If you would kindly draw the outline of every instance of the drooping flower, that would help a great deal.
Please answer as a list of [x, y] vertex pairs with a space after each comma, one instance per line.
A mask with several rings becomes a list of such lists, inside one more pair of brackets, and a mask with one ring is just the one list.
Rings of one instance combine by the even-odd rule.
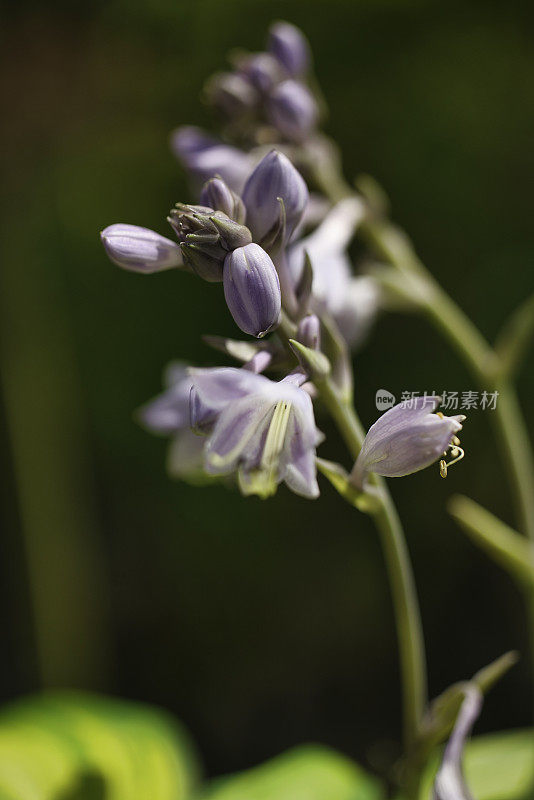
[[279, 278], [275, 267], [270, 257], [259, 245], [252, 243], [234, 250], [227, 255], [224, 263], [223, 280], [226, 303], [238, 327], [250, 335], [261, 338], [278, 325], [281, 311], [281, 295]]
[[349, 345], [357, 346], [366, 334], [376, 315], [380, 299], [379, 289], [374, 279], [368, 276], [353, 276], [347, 249], [357, 227], [363, 217], [364, 210], [360, 201], [354, 198], [347, 198], [335, 205], [322, 222], [310, 235], [292, 244], [288, 250], [288, 262], [294, 284], [299, 284], [307, 253], [313, 269], [312, 306], [317, 312], [326, 312], [334, 318]]
[[307, 187], [302, 177], [287, 157], [276, 150], [272, 150], [258, 164], [246, 181], [242, 196], [247, 212], [246, 222], [256, 242], [260, 242], [279, 224], [281, 211], [280, 199], [283, 201], [285, 221], [285, 242], [289, 241], [292, 234], [302, 217], [309, 198]]
[[165, 270], [183, 265], [183, 259], [179, 246], [165, 237], [149, 229], [131, 224], [120, 223], [107, 226], [101, 233], [101, 240], [110, 259], [116, 264], [126, 270], [148, 274]]
[[208, 426], [211, 430], [205, 449], [205, 469], [211, 475], [225, 475], [236, 473], [241, 491], [245, 494], [256, 494], [264, 498], [273, 495], [279, 482], [285, 482], [293, 492], [314, 499], [319, 493], [316, 477], [315, 450], [322, 437], [315, 425], [312, 402], [308, 394], [291, 380], [274, 382], [261, 375], [233, 368], [193, 370], [192, 421], [200, 428]]
[[446, 417], [439, 413], [434, 413], [441, 399], [436, 396], [419, 396], [398, 404], [383, 414], [369, 429], [353, 469], [351, 479], [358, 488], [363, 486], [370, 471], [386, 477], [398, 477], [405, 476], [425, 468], [441, 457], [456, 440], [456, 435], [461, 428], [465, 415]]
[[294, 76], [302, 75], [309, 69], [310, 61], [310, 49], [307, 41], [303, 34], [296, 26], [284, 21], [280, 21], [273, 24], [269, 29], [268, 46], [269, 51], [276, 57], [289, 75]]
[[464, 699], [454, 727], [453, 732], [445, 749], [441, 765], [435, 779], [432, 795], [432, 800], [473, 800], [472, 795], [465, 782], [462, 769], [462, 763], [463, 753], [466, 741], [479, 714], [482, 706], [482, 695], [476, 684], [471, 683], [466, 686]]

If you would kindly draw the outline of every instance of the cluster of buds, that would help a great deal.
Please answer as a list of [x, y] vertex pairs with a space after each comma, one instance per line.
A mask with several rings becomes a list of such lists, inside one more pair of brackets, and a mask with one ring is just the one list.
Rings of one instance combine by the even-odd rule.
[[[196, 204], [177, 203], [167, 218], [177, 242], [145, 228], [123, 224], [111, 225], [102, 232], [102, 241], [113, 262], [130, 271], [149, 273], [176, 268], [196, 274], [202, 280], [223, 285], [225, 303], [240, 330], [254, 338], [250, 342], [209, 337], [208, 343], [242, 363], [240, 368], [193, 369], [181, 364], [167, 370], [165, 392], [140, 410], [141, 421], [149, 430], [171, 436], [170, 473], [188, 480], [234, 478], [244, 494], [271, 495], [281, 481], [299, 495], [317, 497], [316, 448], [323, 437], [316, 428], [312, 399], [317, 395], [314, 383], [327, 377], [348, 402], [351, 386], [350, 346], [360, 343], [376, 313], [381, 299], [376, 285], [370, 276], [354, 277], [346, 251], [363, 215], [363, 204], [354, 196], [325, 211], [311, 233], [310, 197], [305, 180], [286, 154], [277, 149], [247, 153], [188, 127], [180, 131], [181, 147], [198, 179], [203, 178]], [[238, 57], [235, 72], [217, 76], [210, 84], [210, 93], [232, 118], [242, 121], [246, 111], [263, 112], [283, 137], [297, 141], [312, 119], [297, 103], [298, 92], [308, 92], [303, 82], [310, 65], [308, 44], [300, 32], [289, 23], [275, 23], [269, 33], [268, 52]], [[441, 457], [450, 447], [458, 449], [456, 435], [464, 418], [436, 415], [437, 398], [427, 398], [428, 406], [400, 404], [383, 415], [370, 429], [350, 477], [353, 487], [364, 492], [370, 473], [397, 478], [423, 468]], [[261, 374], [266, 370], [278, 372], [276, 381]], [[284, 331], [278, 329], [284, 314]], [[292, 114], [298, 124], [291, 129]]]
[[319, 116], [319, 106], [306, 81], [310, 66], [310, 52], [308, 43], [299, 29], [286, 22], [276, 22], [269, 29], [266, 52], [239, 54], [233, 57], [233, 71], [217, 73], [206, 84], [206, 97], [232, 125], [239, 125], [245, 129], [253, 129], [262, 124], [274, 127], [278, 138], [292, 142], [302, 142], [316, 126]]

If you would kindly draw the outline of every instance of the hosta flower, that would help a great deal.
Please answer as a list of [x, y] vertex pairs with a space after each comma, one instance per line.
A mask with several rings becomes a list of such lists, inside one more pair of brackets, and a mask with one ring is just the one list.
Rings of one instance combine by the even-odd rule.
[[482, 694], [475, 684], [467, 684], [465, 695], [453, 732], [445, 749], [441, 765], [435, 779], [432, 795], [432, 800], [474, 800], [465, 782], [462, 769], [462, 758], [466, 740], [480, 712], [482, 704]]
[[227, 255], [224, 263], [223, 280], [226, 303], [237, 325], [245, 332], [260, 339], [278, 325], [281, 311], [281, 295], [279, 279], [274, 265], [268, 254], [258, 244], [252, 243], [243, 247], [239, 247]]
[[283, 200], [285, 217], [285, 241], [288, 241], [302, 217], [308, 202], [308, 190], [302, 177], [287, 157], [276, 150], [272, 150], [261, 160], [247, 180], [242, 197], [247, 210], [246, 223], [253, 235], [255, 241], [260, 243], [279, 224], [281, 211], [280, 200]]
[[461, 428], [465, 415], [446, 417], [438, 413], [434, 413], [440, 401], [439, 397], [426, 397], [421, 396], [400, 403], [383, 414], [369, 429], [357, 459], [351, 477], [356, 486], [362, 487], [370, 471], [386, 477], [401, 477], [423, 469], [441, 457], [456, 440], [456, 435]]
[[211, 431], [205, 449], [205, 469], [211, 475], [228, 475], [236, 472], [242, 493], [267, 497], [275, 492], [278, 484], [283, 481], [295, 493], [312, 498], [317, 497], [319, 493], [316, 477], [315, 450], [322, 437], [315, 424], [311, 399], [305, 391], [291, 381], [274, 382], [261, 375], [233, 368], [193, 370], [192, 420], [199, 427], [208, 427]]
[[109, 258], [116, 264], [124, 269], [142, 273], [152, 273], [183, 265], [183, 260], [179, 245], [149, 229], [130, 224], [120, 223], [108, 226], [101, 233], [101, 239]]
[[346, 250], [363, 215], [363, 205], [352, 197], [338, 202], [313, 233], [291, 245], [288, 251], [288, 263], [294, 283], [298, 285], [304, 265], [305, 253], [309, 256], [313, 270], [312, 305], [316, 311], [329, 313], [336, 321], [347, 342], [352, 346], [358, 345], [367, 333], [376, 315], [380, 298], [379, 290], [375, 281], [369, 276], [354, 277]]

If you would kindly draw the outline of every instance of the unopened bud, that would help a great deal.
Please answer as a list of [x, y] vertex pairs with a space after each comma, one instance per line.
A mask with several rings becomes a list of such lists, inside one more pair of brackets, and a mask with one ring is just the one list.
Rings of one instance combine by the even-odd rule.
[[215, 177], [204, 184], [200, 197], [200, 201], [201, 205], [207, 206], [216, 211], [221, 211], [231, 219], [241, 224], [245, 223], [245, 208], [243, 202], [239, 196], [229, 188], [227, 184], [219, 177]]
[[228, 253], [224, 263], [224, 294], [229, 309], [237, 325], [245, 332], [258, 338], [262, 337], [278, 325], [281, 311], [281, 294], [279, 281], [275, 266], [267, 253], [258, 244], [252, 243]]
[[247, 210], [247, 225], [250, 229], [255, 240], [261, 242], [278, 223], [280, 218], [280, 200], [283, 201], [285, 216], [285, 239], [288, 240], [301, 219], [308, 202], [309, 197], [306, 185], [300, 174], [285, 155], [274, 149], [264, 157], [254, 170], [248, 179], [243, 192], [243, 200]]
[[316, 125], [318, 118], [318, 106], [310, 91], [300, 82], [289, 79], [279, 84], [269, 97], [267, 108], [269, 119], [274, 126], [283, 136], [292, 141], [300, 142], [305, 139]]
[[225, 115], [231, 119], [245, 115], [256, 105], [258, 98], [256, 91], [250, 80], [245, 76], [235, 72], [216, 73], [207, 83], [205, 89], [208, 101]]
[[310, 47], [303, 33], [295, 26], [282, 20], [273, 24], [269, 30], [268, 49], [277, 59], [289, 75], [296, 76], [303, 74], [309, 69], [310, 61]]
[[299, 321], [298, 328], [297, 337], [299, 341], [307, 347], [314, 350], [320, 350], [320, 323], [318, 317], [314, 314], [308, 314]]
[[179, 246], [170, 240], [149, 229], [129, 224], [114, 224], [105, 228], [101, 234], [101, 239], [108, 256], [113, 262], [124, 269], [142, 273], [152, 273], [184, 265]]

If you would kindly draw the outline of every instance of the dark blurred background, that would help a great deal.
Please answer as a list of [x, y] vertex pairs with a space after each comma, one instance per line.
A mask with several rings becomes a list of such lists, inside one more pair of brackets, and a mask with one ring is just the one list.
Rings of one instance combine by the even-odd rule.
[[[423, 259], [489, 337], [494, 338], [507, 314], [532, 290], [534, 236], [532, 227], [534, 38], [530, 3], [432, 2], [225, 0], [121, 0], [76, 4], [58, 1], [6, 3], [1, 49], [4, 122], [1, 145], [5, 191], [0, 288], [2, 423], [1, 649], [0, 694], [4, 701], [44, 685], [85, 687], [161, 705], [183, 719], [200, 745], [210, 774], [244, 768], [301, 741], [319, 740], [375, 766], [395, 752], [401, 730], [396, 641], [384, 565], [374, 529], [367, 519], [344, 504], [323, 481], [320, 502], [303, 501], [282, 488], [270, 502], [242, 498], [222, 488], [199, 489], [171, 482], [164, 473], [165, 443], [144, 433], [133, 421], [133, 410], [160, 390], [162, 367], [172, 358], [208, 365], [218, 360], [200, 341], [201, 333], [235, 333], [218, 288], [170, 271], [150, 278], [121, 272], [105, 258], [97, 233], [111, 222], [132, 222], [167, 233], [166, 213], [175, 201], [189, 199], [186, 178], [168, 150], [168, 131], [181, 123], [214, 124], [198, 98], [203, 82], [234, 46], [261, 49], [270, 20], [282, 17], [302, 27], [313, 45], [316, 70], [331, 110], [327, 130], [342, 146], [346, 174], [371, 173], [388, 189], [395, 218], [410, 232]], [[513, 523], [509, 492], [488, 426], [489, 411], [471, 412], [463, 437], [469, 457], [442, 482], [435, 468], [390, 484], [406, 526], [422, 606], [432, 695], [513, 647], [525, 653], [520, 664], [490, 695], [478, 731], [529, 724], [529, 667], [522, 601], [510, 580], [466, 539], [444, 510], [448, 495], [461, 490]], [[366, 425], [375, 420], [374, 391], [477, 389], [453, 352], [420, 318], [384, 316], [355, 363], [358, 405]], [[519, 383], [527, 418], [532, 408], [534, 362], [530, 355]], [[320, 421], [329, 438], [321, 453], [349, 464], [333, 429]]]

